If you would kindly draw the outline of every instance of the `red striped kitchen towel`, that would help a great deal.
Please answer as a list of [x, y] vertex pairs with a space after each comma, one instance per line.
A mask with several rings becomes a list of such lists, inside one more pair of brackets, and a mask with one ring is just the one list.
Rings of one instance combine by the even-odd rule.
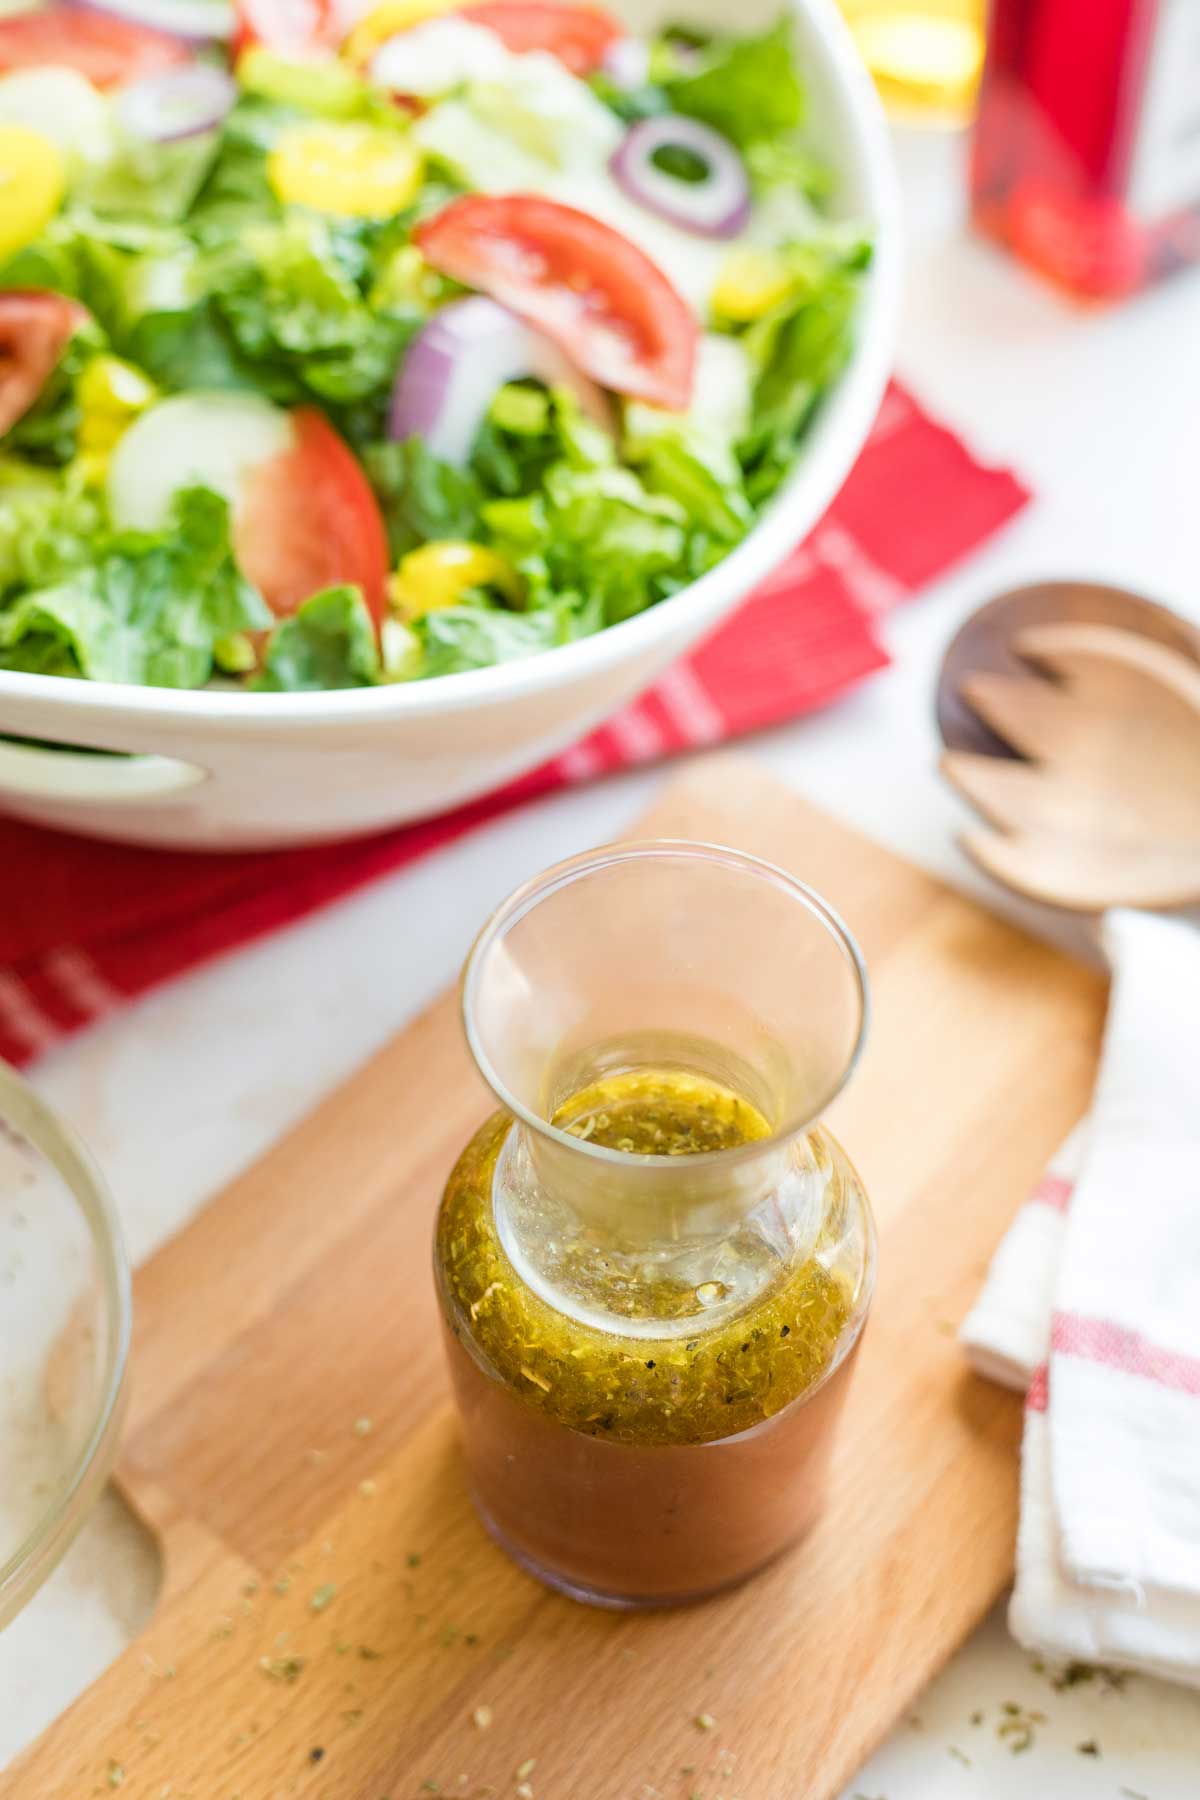
[[932, 421], [903, 389], [893, 385], [855, 469], [831, 508], [809, 537], [719, 631], [647, 693], [580, 744], [513, 785], [446, 816], [347, 844], [269, 853], [194, 855], [103, 844], [0, 818], [0, 1055], [24, 1063], [96, 1016], [202, 960], [285, 924], [535, 796], [564, 785], [746, 733], [822, 706], [888, 661], [872, 621], [912, 595], [987, 537], [1023, 505], [1028, 493], [1010, 472], [981, 466], [949, 431]]
[[1024, 1647], [1056, 1658], [1131, 1667], [1200, 1688], [1200, 1065], [1195, 1054], [1195, 1023], [1200, 1004], [1200, 934], [1191, 923], [1118, 909], [1105, 916], [1102, 935], [1113, 977], [1101, 1063], [1090, 1115], [1058, 1154], [1003, 1238], [959, 1338], [976, 1370], [1026, 1393], [1016, 1582], [1008, 1619]]

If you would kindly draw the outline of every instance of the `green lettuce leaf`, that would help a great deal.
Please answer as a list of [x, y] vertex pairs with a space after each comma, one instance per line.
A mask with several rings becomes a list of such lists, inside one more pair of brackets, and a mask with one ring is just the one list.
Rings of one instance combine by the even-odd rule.
[[549, 469], [560, 461], [575, 469], [609, 468], [617, 462], [614, 438], [601, 425], [584, 414], [575, 395], [564, 387], [550, 390], [524, 383], [511, 383], [498, 390], [475, 445], [470, 465], [486, 493], [504, 496], [524, 495], [540, 490]]
[[167, 391], [198, 390], [247, 390], [257, 392], [282, 405], [293, 405], [305, 398], [305, 390], [295, 374], [281, 362], [255, 361], [243, 355], [212, 301], [205, 301], [194, 307], [178, 311], [153, 312], [141, 318], [123, 341], [125, 353]]
[[365, 466], [383, 511], [394, 560], [428, 539], [470, 539], [478, 536], [483, 492], [475, 477], [435, 458], [420, 440], [414, 438], [403, 442], [389, 441], [370, 444], [364, 454]]
[[276, 105], [296, 109], [303, 114], [344, 120], [369, 114], [378, 106], [378, 96], [347, 62], [334, 59], [291, 57], [271, 50], [260, 44], [239, 56], [237, 74], [243, 93]]
[[560, 462], [546, 473], [543, 491], [520, 499], [491, 501], [484, 506], [482, 516], [492, 544], [515, 564], [528, 583], [528, 605], [532, 608], [564, 601], [575, 609], [591, 608], [598, 623], [611, 623], [637, 613], [681, 584], [685, 578], [686, 514], [670, 496], [651, 494], [632, 471], [623, 468], [577, 469]]
[[19, 252], [0, 268], [0, 287], [49, 288], [75, 297], [88, 306], [116, 349], [128, 355], [127, 336], [141, 314], [165, 307], [189, 307], [195, 302], [187, 287], [193, 251], [184, 236], [173, 228], [147, 227], [104, 220], [89, 212], [68, 209], [51, 223], [41, 239]]
[[293, 615], [277, 623], [268, 642], [263, 669], [252, 685], [258, 691], [318, 691], [369, 686], [380, 680], [380, 660], [374, 625], [358, 586], [329, 587], [309, 597]]
[[211, 254], [203, 282], [241, 357], [251, 364], [282, 365], [308, 393], [335, 405], [361, 401], [373, 395], [386, 402], [402, 352], [423, 321], [423, 312], [373, 311], [359, 284], [371, 280], [372, 266], [360, 240], [317, 215], [294, 210], [282, 221], [247, 225], [236, 240]]
[[190, 211], [189, 228], [201, 244], [224, 243], [235, 237], [244, 227], [283, 217], [283, 209], [269, 182], [267, 156], [285, 127], [303, 120], [304, 113], [260, 98], [244, 96], [225, 118], [213, 163]]
[[95, 540], [102, 526], [102, 509], [97, 499], [76, 479], [6, 458], [0, 460], [0, 597], [14, 591], [54, 585], [70, 572], [92, 560]]
[[739, 146], [793, 131], [800, 123], [804, 112], [803, 91], [794, 64], [791, 32], [787, 19], [782, 17], [769, 31], [755, 38], [714, 37], [692, 53], [686, 63], [679, 61], [661, 84], [675, 110], [706, 122]]
[[18, 288], [49, 289], [82, 299], [83, 278], [79, 262], [76, 233], [60, 218], [51, 222], [44, 235], [33, 244], [25, 246], [6, 259], [0, 257], [0, 290]]
[[832, 171], [827, 160], [820, 155], [797, 133], [755, 139], [743, 146], [743, 155], [754, 192], [760, 203], [780, 189], [792, 196], [801, 196], [811, 204], [819, 205], [828, 199], [832, 185]]
[[789, 250], [795, 277], [791, 294], [741, 335], [741, 341], [757, 370], [751, 426], [737, 447], [749, 497], [756, 506], [767, 500], [793, 465], [800, 440], [821, 397], [840, 374], [852, 351], [862, 270], [870, 256], [870, 245], [858, 235], [833, 229], [821, 240]]
[[109, 161], [85, 166], [72, 182], [71, 204], [96, 214], [125, 222], [143, 220], [159, 224], [175, 223], [185, 217], [207, 178], [219, 148], [219, 134], [215, 130], [160, 144], [126, 135], [119, 140], [116, 155]]
[[569, 605], [552, 606], [521, 614], [481, 604], [461, 605], [432, 611], [416, 622], [415, 631], [425, 653], [417, 672], [423, 678], [486, 667], [535, 654], [579, 635], [577, 612]]
[[653, 493], [670, 497], [682, 508], [691, 526], [725, 549], [742, 538], [752, 522], [752, 511], [743, 490], [741, 468], [731, 447], [713, 434], [683, 429], [665, 431], [646, 441], [638, 450], [638, 471], [646, 487]]
[[272, 620], [267, 604], [237, 569], [229, 542], [229, 509], [223, 497], [196, 487], [180, 493], [171, 529], [162, 535], [120, 534], [93, 546], [94, 562], [66, 573], [56, 584], [25, 593], [0, 614], [0, 667], [77, 673], [94, 679], [142, 685], [191, 688], [202, 685], [212, 675], [215, 643], [239, 633], [265, 628]]

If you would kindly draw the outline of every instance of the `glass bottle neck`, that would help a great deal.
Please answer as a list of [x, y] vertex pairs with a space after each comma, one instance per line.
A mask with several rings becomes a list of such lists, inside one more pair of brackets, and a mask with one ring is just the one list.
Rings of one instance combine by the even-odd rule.
[[492, 1199], [499, 1237], [518, 1274], [554, 1308], [595, 1326], [650, 1337], [684, 1336], [716, 1324], [766, 1294], [815, 1244], [826, 1214], [832, 1164], [819, 1131], [708, 1155], [598, 1157], [563, 1136], [537, 1132], [515, 1121], [497, 1159]]

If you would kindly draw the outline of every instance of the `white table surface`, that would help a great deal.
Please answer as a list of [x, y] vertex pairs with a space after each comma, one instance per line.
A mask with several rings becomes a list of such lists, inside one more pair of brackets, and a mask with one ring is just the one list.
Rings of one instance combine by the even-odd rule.
[[[968, 887], [980, 885], [953, 845], [958, 809], [935, 775], [930, 696], [939, 654], [959, 618], [1001, 586], [1034, 576], [1091, 574], [1137, 587], [1200, 615], [1200, 275], [1181, 279], [1117, 312], [1075, 310], [962, 230], [961, 147], [952, 137], [905, 135], [898, 143], [909, 215], [910, 262], [898, 368], [920, 396], [984, 455], [1013, 464], [1035, 487], [1037, 503], [993, 545], [887, 625], [895, 666], [827, 714], [764, 735], [754, 752], [780, 776], [883, 841]], [[173, 984], [58, 1050], [36, 1069], [36, 1084], [83, 1133], [108, 1173], [135, 1260], [142, 1258], [405, 1021], [452, 976], [483, 913], [514, 885], [552, 860], [621, 833], [664, 778], [649, 771], [555, 798], [490, 827], [288, 931]], [[1094, 1682], [1060, 1693], [1006, 1637], [1001, 1608], [973, 1638], [848, 1790], [844, 1800], [1193, 1799], [1200, 1793], [1200, 1695], [1137, 1678], [1115, 1693]], [[40, 1729], [124, 1646], [153, 1605], [154, 1562], [135, 1525], [111, 1495], [39, 1597], [0, 1640], [0, 1765]], [[1046, 1714], [1030, 1751], [1015, 1756], [995, 1732], [1006, 1700]], [[782, 1790], [741, 1800], [804, 1800]], [[1094, 1739], [1099, 1758], [1077, 1751]]]

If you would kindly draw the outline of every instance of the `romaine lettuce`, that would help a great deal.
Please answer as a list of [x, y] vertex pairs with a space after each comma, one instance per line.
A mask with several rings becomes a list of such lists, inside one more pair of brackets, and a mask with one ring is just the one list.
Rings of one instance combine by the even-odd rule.
[[660, 82], [674, 110], [704, 121], [742, 148], [756, 141], [793, 132], [803, 119], [804, 108], [803, 92], [793, 59], [790, 22], [784, 16], [767, 32], [755, 38], [718, 37], [691, 49], [686, 60], [676, 59], [675, 69]]
[[214, 644], [237, 633], [262, 629], [272, 623], [267, 605], [236, 567], [230, 544], [228, 506], [222, 498], [205, 489], [189, 489], [180, 494], [171, 528], [162, 535], [127, 534], [105, 538], [93, 547], [94, 561], [66, 572], [56, 584], [23, 594], [0, 613], [0, 667], [30, 670], [54, 668], [100, 680], [166, 687], [200, 687], [212, 676]]
[[91, 561], [104, 512], [97, 498], [77, 479], [8, 458], [0, 458], [0, 597], [19, 591], [53, 585], [69, 572]]
[[380, 657], [374, 626], [358, 587], [342, 585], [322, 590], [308, 598], [291, 617], [278, 622], [268, 641], [263, 668], [252, 684], [258, 691], [315, 691], [373, 685], [380, 677]]

